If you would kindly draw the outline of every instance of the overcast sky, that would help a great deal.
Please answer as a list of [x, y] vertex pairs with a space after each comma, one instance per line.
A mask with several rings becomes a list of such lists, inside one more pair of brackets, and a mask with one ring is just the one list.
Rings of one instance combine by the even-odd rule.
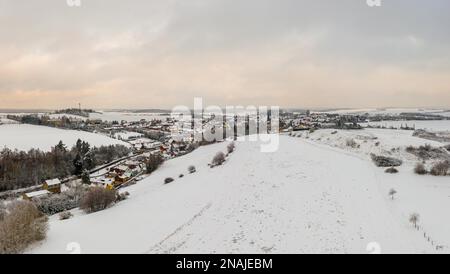
[[96, 108], [172, 108], [175, 104], [192, 106], [194, 97], [203, 97], [207, 105], [278, 105], [284, 107], [342, 107], [435, 106], [450, 107], [450, 0], [382, 0], [382, 7], [369, 7], [364, 0], [129, 0], [81, 0], [81, 7], [69, 7], [65, 0], [0, 0], [0, 108], [60, 108], [81, 105]]

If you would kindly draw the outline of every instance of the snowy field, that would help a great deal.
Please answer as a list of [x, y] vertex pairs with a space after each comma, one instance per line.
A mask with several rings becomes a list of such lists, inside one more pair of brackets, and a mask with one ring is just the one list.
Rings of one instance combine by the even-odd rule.
[[91, 113], [89, 117], [91, 119], [100, 119], [103, 121], [110, 121], [108, 122], [117, 121], [119, 122], [123, 120], [129, 122], [134, 122], [139, 121], [142, 119], [149, 121], [156, 119], [165, 121], [165, 119], [171, 116], [154, 113], [139, 113], [119, 112], [103, 112], [99, 113]]
[[23, 124], [6, 124], [4, 125], [0, 125], [0, 149], [6, 148], [13, 149], [24, 150], [26, 151], [32, 148], [48, 151], [60, 141], [61, 141], [69, 147], [73, 146], [79, 138], [80, 139], [89, 142], [93, 146], [97, 146], [117, 144], [129, 145], [127, 143], [101, 135], [82, 131], [66, 130], [48, 127]]
[[449, 131], [450, 133], [450, 120], [445, 120], [425, 121], [420, 120], [418, 121], [392, 121], [372, 122], [360, 124], [363, 126], [369, 125], [374, 126], [381, 126], [388, 127], [388, 128], [392, 126], [395, 128], [400, 128], [401, 126], [405, 126], [414, 127], [417, 129], [423, 129], [431, 131]]
[[[446, 246], [442, 252], [449, 253], [450, 239], [450, 221], [445, 209], [450, 207], [450, 187], [448, 178], [422, 177], [415, 175], [411, 169], [415, 159], [410, 159], [396, 175], [386, 174], [369, 160], [370, 149], [384, 151], [405, 143], [424, 144], [424, 140], [401, 134], [394, 138], [385, 131], [367, 131], [339, 132], [333, 135], [326, 131], [319, 131], [307, 136], [298, 137], [280, 136], [280, 148], [274, 153], [261, 153], [259, 142], [238, 142], [235, 151], [223, 166], [211, 169], [207, 165], [218, 150], [225, 151], [226, 143], [202, 147], [188, 155], [168, 161], [151, 176], [135, 185], [125, 189], [131, 193], [130, 198], [102, 212], [86, 215], [76, 209], [74, 219], [59, 221], [56, 216], [52, 216], [47, 240], [31, 249], [30, 253], [68, 253], [66, 245], [74, 242], [80, 244], [82, 253], [367, 253], [368, 243], [376, 242], [384, 253], [433, 253], [438, 251], [423, 237], [424, 231], [416, 231], [408, 221], [409, 214], [416, 212], [421, 215], [420, 226], [433, 238], [434, 243]], [[378, 135], [379, 141], [387, 143], [376, 148], [371, 138], [359, 137], [358, 142], [365, 144], [358, 150], [338, 145], [349, 134], [356, 139], [357, 135]], [[388, 190], [394, 186], [399, 192], [393, 202], [388, 196]], [[195, 165], [198, 171], [188, 176], [186, 170], [189, 165]], [[176, 178], [174, 182], [168, 185], [162, 184], [166, 177]], [[180, 173], [186, 174], [184, 178], [178, 179]]]
[[119, 132], [114, 135], [114, 138], [121, 140], [127, 140], [131, 138], [135, 138], [142, 137], [143, 135], [143, 134], [135, 132], [123, 131], [121, 132]]
[[344, 114], [363, 114], [368, 113], [374, 115], [398, 115], [402, 113], [412, 113], [433, 114], [445, 116], [450, 116], [450, 111], [443, 109], [433, 109], [411, 108], [388, 108], [384, 109], [368, 108], [362, 109], [343, 109], [327, 111], [316, 111], [316, 113], [322, 113], [339, 114], [343, 115]]

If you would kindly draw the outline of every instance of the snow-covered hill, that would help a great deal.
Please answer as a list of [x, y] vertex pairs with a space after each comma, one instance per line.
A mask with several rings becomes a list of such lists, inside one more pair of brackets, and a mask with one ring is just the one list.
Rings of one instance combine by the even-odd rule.
[[[406, 182], [402, 185], [396, 200], [391, 201], [387, 194], [389, 184], [398, 184], [398, 180], [375, 167], [371, 162], [355, 155], [299, 138], [280, 136], [280, 149], [274, 153], [261, 153], [258, 142], [239, 142], [235, 151], [223, 166], [211, 169], [207, 165], [217, 151], [225, 151], [226, 143], [202, 147], [189, 155], [166, 162], [163, 167], [145, 180], [127, 189], [131, 194], [131, 198], [104, 211], [88, 215], [77, 211], [73, 219], [62, 221], [52, 218], [48, 239], [33, 249], [32, 253], [67, 253], [66, 245], [73, 242], [80, 244], [82, 253], [311, 253], [367, 253], [367, 245], [375, 241], [385, 253], [400, 252], [436, 252], [434, 247], [408, 223], [407, 209], [414, 198], [427, 199], [428, 206], [422, 214], [425, 228], [435, 224], [434, 240], [445, 244], [450, 238], [445, 232], [449, 225], [444, 213], [439, 214], [440, 207], [448, 206], [449, 189], [426, 181], [412, 183], [409, 190]], [[431, 208], [435, 209], [433, 214], [442, 216], [441, 224], [427, 223]], [[188, 175], [186, 171], [189, 165], [195, 165], [198, 171], [194, 174]], [[176, 178], [174, 182], [168, 185], [162, 184], [166, 177]], [[404, 180], [416, 175], [404, 173]], [[183, 172], [185, 178], [177, 178]], [[425, 184], [423, 188], [418, 187], [419, 183]], [[418, 205], [414, 210], [421, 211]]]
[[0, 125], [0, 149], [7, 148], [14, 150], [15, 149], [26, 151], [33, 148], [48, 151], [60, 141], [61, 141], [69, 147], [72, 147], [76, 143], [78, 139], [89, 142], [93, 146], [111, 145], [118, 144], [129, 146], [127, 143], [98, 134], [91, 133], [83, 131], [67, 130], [49, 127], [24, 124], [6, 124], [4, 125]]

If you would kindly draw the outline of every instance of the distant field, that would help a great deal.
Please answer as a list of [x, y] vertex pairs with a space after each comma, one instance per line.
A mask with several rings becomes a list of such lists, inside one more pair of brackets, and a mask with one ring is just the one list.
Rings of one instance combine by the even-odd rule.
[[415, 127], [417, 129], [422, 129], [434, 131], [450, 131], [450, 120], [440, 120], [436, 121], [392, 121], [372, 122], [363, 124], [363, 126], [369, 125], [374, 126], [381, 126], [390, 127], [392, 126], [396, 128], [403, 126]]
[[104, 121], [120, 121], [124, 120], [129, 122], [140, 121], [141, 119], [145, 119], [149, 121], [155, 119], [162, 120], [164, 121], [167, 117], [171, 117], [168, 115], [164, 115], [156, 113], [142, 113], [120, 112], [103, 112], [101, 113], [91, 113], [89, 117], [91, 119], [100, 119]]
[[3, 149], [5, 147], [11, 149], [25, 150], [26, 151], [32, 148], [40, 149], [46, 151], [50, 151], [51, 147], [56, 145], [61, 140], [69, 147], [73, 146], [79, 138], [88, 142], [93, 146], [97, 146], [119, 144], [128, 145], [127, 143], [101, 135], [87, 132], [71, 130], [65, 130], [48, 127], [20, 124], [12, 124], [10, 125], [0, 125], [0, 148]]

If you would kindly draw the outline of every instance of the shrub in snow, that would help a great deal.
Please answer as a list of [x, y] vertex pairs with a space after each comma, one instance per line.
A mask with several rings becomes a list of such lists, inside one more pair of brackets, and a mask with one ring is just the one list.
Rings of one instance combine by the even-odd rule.
[[102, 187], [92, 187], [84, 194], [81, 200], [80, 207], [83, 210], [87, 213], [97, 212], [103, 210], [107, 208], [112, 204], [113, 204], [116, 199], [116, 191], [107, 189]]
[[129, 192], [124, 192], [122, 193], [117, 193], [116, 196], [116, 202], [118, 202], [126, 200], [129, 196], [130, 195]]
[[416, 174], [420, 175], [424, 175], [428, 173], [428, 171], [426, 169], [424, 164], [420, 163], [418, 163], [415, 168], [414, 171]]
[[192, 165], [188, 167], [188, 172], [191, 174], [196, 172], [196, 167]]
[[33, 200], [39, 210], [45, 214], [49, 215], [53, 215], [61, 212], [75, 208], [79, 206], [79, 200], [75, 198], [70, 197], [64, 193], [62, 193], [36, 199]]
[[73, 214], [69, 211], [64, 211], [65, 212], [61, 212], [59, 215], [59, 220], [65, 220], [69, 219], [73, 217]]
[[392, 167], [385, 170], [387, 171], [384, 172], [391, 174], [395, 174], [399, 172], [396, 168]]
[[235, 148], [235, 143], [233, 142], [231, 143], [227, 146], [227, 151], [229, 154], [234, 152]]
[[169, 177], [165, 179], [164, 182], [165, 184], [169, 184], [174, 181], [174, 179], [170, 177]]
[[0, 254], [13, 254], [22, 252], [31, 243], [45, 239], [48, 228], [48, 219], [44, 214], [39, 211], [33, 203], [26, 201], [15, 201], [7, 206], [6, 214], [0, 222]]
[[184, 174], [180, 174], [179, 177], [179, 178], [183, 178], [184, 176]]
[[357, 142], [353, 139], [347, 139], [346, 142], [346, 146], [354, 148], [357, 148], [358, 146]]
[[448, 154], [444, 149], [433, 147], [432, 146], [427, 144], [427, 145], [422, 146], [418, 147], [408, 146], [406, 149], [407, 152], [410, 153], [423, 160], [436, 159], [450, 159], [449, 155]]
[[380, 142], [376, 142], [375, 145], [377, 148], [380, 144]]
[[379, 167], [397, 167], [402, 165], [402, 160], [397, 159], [390, 157], [382, 156], [378, 156], [374, 154], [371, 154], [372, 161]]
[[334, 135], [338, 133], [338, 131], [335, 131], [331, 132], [332, 135]]
[[216, 166], [221, 165], [225, 162], [225, 154], [222, 152], [218, 152], [214, 157], [212, 163], [212, 167]]
[[391, 196], [391, 198], [393, 201], [395, 197], [394, 197], [397, 192], [395, 189], [391, 189], [389, 192], [389, 196]]
[[450, 168], [450, 164], [448, 161], [444, 161], [442, 162], [437, 163], [431, 168], [430, 173], [431, 174], [435, 176], [447, 176]]

